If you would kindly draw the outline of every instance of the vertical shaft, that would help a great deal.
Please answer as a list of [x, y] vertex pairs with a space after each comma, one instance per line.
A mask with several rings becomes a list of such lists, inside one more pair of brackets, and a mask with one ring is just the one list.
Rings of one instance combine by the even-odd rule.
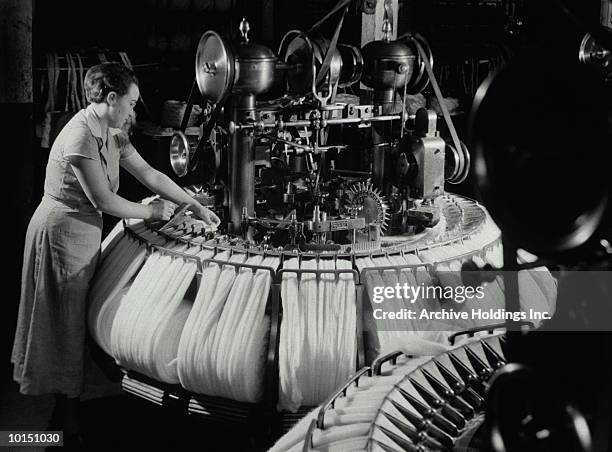
[[[246, 207], [249, 216], [254, 215], [254, 167], [253, 163], [254, 157], [254, 139], [250, 130], [238, 130], [232, 135], [229, 158], [230, 178], [230, 189], [229, 210], [231, 226], [231, 232], [240, 233], [240, 229], [243, 207]], [[241, 124], [255, 115], [255, 95], [247, 96], [233, 96], [229, 100], [230, 115], [232, 120]]]
[[[373, 146], [372, 153], [372, 161], [373, 183], [379, 189], [384, 190], [385, 172], [385, 155], [388, 151], [389, 133], [390, 128], [389, 124], [385, 122], [372, 125], [372, 142]], [[382, 106], [382, 115], [393, 114], [394, 102], [394, 89], [386, 90], [374, 90], [374, 104]]]

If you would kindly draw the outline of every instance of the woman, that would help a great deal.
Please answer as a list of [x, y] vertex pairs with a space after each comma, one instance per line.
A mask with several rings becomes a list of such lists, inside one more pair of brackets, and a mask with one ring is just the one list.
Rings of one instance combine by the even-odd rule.
[[[120, 129], [130, 118], [139, 97], [137, 80], [131, 71], [118, 63], [105, 63], [89, 68], [84, 83], [89, 106], [75, 115], [60, 132], [52, 147], [47, 165], [43, 199], [31, 219], [26, 235], [18, 322], [12, 357], [14, 376], [23, 394], [56, 394], [56, 403], [52, 419], [53, 428], [64, 430], [67, 435], [78, 431], [76, 411], [83, 384], [83, 376], [86, 324], [86, 301], [89, 285], [95, 269], [100, 249], [102, 229], [102, 212], [121, 218], [138, 218], [152, 220], [168, 220], [174, 211], [175, 204], [188, 203], [194, 214], [210, 225], [218, 225], [218, 217], [193, 199], [167, 176], [149, 166], [133, 147]], [[163, 198], [172, 201], [158, 200], [146, 205], [129, 201], [116, 194], [119, 184], [119, 167], [126, 169], [143, 184]]]

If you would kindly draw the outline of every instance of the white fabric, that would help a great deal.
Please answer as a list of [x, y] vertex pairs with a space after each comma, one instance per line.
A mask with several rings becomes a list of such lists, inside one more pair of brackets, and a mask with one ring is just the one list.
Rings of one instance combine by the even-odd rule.
[[[299, 279], [296, 274], [287, 273], [282, 276], [281, 291], [283, 313], [280, 332], [279, 357], [279, 372], [280, 376], [278, 409], [295, 412], [299, 406], [311, 406], [322, 402], [341, 383], [355, 371], [356, 359], [356, 301], [354, 275], [350, 274], [321, 273], [318, 278], [315, 273], [303, 273]], [[350, 269], [351, 265], [349, 261], [326, 259], [306, 259], [302, 261], [301, 268], [306, 270], [315, 269], [325, 270]], [[297, 268], [297, 259], [287, 259], [283, 268], [290, 269]]]

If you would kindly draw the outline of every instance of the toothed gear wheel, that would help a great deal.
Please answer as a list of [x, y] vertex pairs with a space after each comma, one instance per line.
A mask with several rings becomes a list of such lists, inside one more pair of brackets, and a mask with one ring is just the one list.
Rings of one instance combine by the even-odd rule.
[[359, 217], [365, 218], [366, 224], [375, 223], [380, 226], [381, 236], [388, 227], [389, 216], [388, 211], [388, 206], [384, 197], [378, 189], [374, 187], [370, 181], [365, 182], [359, 182], [352, 186], [350, 190], [352, 194], [352, 199], [353, 205], [363, 207], [358, 214]]

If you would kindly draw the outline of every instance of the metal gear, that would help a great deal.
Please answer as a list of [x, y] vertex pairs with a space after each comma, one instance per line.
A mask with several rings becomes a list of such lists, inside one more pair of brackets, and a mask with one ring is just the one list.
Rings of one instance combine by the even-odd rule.
[[352, 195], [352, 201], [353, 205], [363, 207], [357, 216], [365, 218], [366, 224], [375, 223], [379, 225], [382, 234], [388, 227], [389, 216], [388, 211], [389, 207], [384, 197], [378, 189], [374, 187], [371, 181], [357, 183], [351, 187], [350, 191]]

